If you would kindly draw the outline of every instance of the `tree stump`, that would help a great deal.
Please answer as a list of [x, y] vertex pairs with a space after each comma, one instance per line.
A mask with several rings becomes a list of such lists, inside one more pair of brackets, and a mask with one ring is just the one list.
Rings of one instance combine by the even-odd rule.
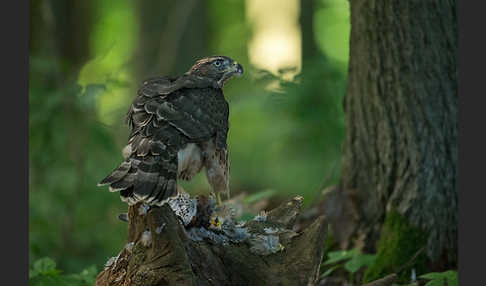
[[[322, 259], [327, 228], [323, 215], [298, 234], [292, 230], [302, 204], [302, 197], [297, 197], [273, 210], [248, 222], [241, 222], [234, 228], [244, 234], [237, 240], [223, 234], [190, 224], [186, 225], [168, 204], [144, 212], [143, 205], [128, 206], [128, 242], [117, 257], [111, 258], [97, 277], [95, 286], [129, 285], [140, 286], [173, 285], [313, 285], [317, 280]], [[192, 222], [204, 217], [203, 208], [198, 200], [197, 211]], [[192, 234], [197, 230], [206, 234], [205, 239], [195, 239]]]

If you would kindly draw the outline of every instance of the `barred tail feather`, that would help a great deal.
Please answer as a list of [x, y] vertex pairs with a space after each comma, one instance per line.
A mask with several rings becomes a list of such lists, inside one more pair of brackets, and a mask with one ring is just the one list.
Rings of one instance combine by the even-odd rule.
[[150, 205], [156, 205], [160, 206], [166, 202], [171, 197], [177, 195], [177, 185], [176, 181], [177, 167], [177, 157], [171, 156], [168, 161], [158, 156], [147, 155], [142, 158], [136, 156], [129, 158], [125, 161], [109, 175], [98, 184], [98, 186], [108, 185], [111, 192], [120, 191], [121, 200], [131, 205], [135, 204], [142, 201]]
[[97, 186], [104, 186], [118, 181], [122, 179], [129, 171], [131, 167], [131, 162], [132, 161], [129, 160], [122, 162], [119, 167], [115, 169], [112, 173], [105, 178], [99, 183], [98, 182]]

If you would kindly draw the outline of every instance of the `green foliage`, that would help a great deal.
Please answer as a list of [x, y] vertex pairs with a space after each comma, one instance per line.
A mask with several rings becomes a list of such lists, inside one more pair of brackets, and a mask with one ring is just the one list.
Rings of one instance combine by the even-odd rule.
[[325, 277], [330, 276], [330, 273], [331, 275], [333, 271], [337, 269], [342, 267], [344, 265], [340, 264], [337, 264], [329, 268], [323, 273], [322, 273], [320, 277], [321, 279]]
[[324, 263], [324, 265], [334, 264], [335, 263], [344, 261], [352, 258], [360, 254], [360, 251], [357, 249], [354, 249], [350, 250], [345, 250], [333, 251], [328, 253], [328, 258]]
[[258, 201], [265, 199], [267, 199], [274, 195], [277, 192], [273, 189], [268, 189], [270, 190], [264, 190], [250, 195], [245, 197], [243, 201], [244, 204], [252, 204]]
[[425, 266], [426, 256], [422, 251], [413, 261], [412, 259], [426, 243], [426, 236], [424, 232], [418, 228], [413, 226], [402, 216], [395, 211], [387, 213], [385, 221], [383, 225], [378, 244], [378, 248], [376, 262], [367, 269], [363, 278], [363, 284], [383, 277], [390, 273], [394, 273], [398, 272], [399, 281], [404, 282], [409, 280], [410, 272], [413, 267], [417, 273], [423, 273], [427, 270]]
[[349, 55], [349, 45], [350, 27], [351, 25], [350, 20], [349, 1], [335, 0], [319, 0], [321, 1], [316, 1], [320, 7], [315, 13], [314, 17], [315, 27], [315, 36], [320, 48], [325, 54], [334, 59], [347, 63]]
[[[340, 159], [342, 152], [341, 147], [344, 136], [344, 113], [342, 109], [342, 100], [345, 90], [345, 75], [338, 70], [333, 62], [326, 63], [318, 62], [310, 66], [305, 76], [298, 77], [295, 82], [286, 82], [268, 75], [262, 81], [246, 82], [250, 90], [245, 92], [246, 96], [242, 97], [238, 94], [246, 90], [233, 91], [238, 100], [230, 98], [230, 120], [231, 126], [229, 140], [232, 180], [232, 185], [244, 189], [276, 189], [277, 193], [282, 199], [295, 195], [304, 195], [304, 206], [308, 206], [319, 193], [322, 182]], [[274, 81], [280, 85], [280, 90], [264, 90], [265, 83]], [[337, 182], [339, 175], [337, 171], [337, 175], [331, 178], [330, 184]]]
[[352, 259], [345, 263], [344, 267], [347, 271], [351, 273], [355, 273], [363, 267], [368, 267], [374, 263], [376, 259], [376, 255], [374, 254], [359, 254], [355, 256]]
[[[363, 254], [357, 249], [352, 249], [350, 250], [341, 250], [328, 252], [327, 258], [321, 266], [328, 266], [326, 270], [320, 275], [320, 279], [330, 276], [335, 270], [342, 269], [349, 273], [349, 281], [354, 281], [356, 273], [365, 267], [366, 270], [373, 269], [380, 265], [381, 261], [377, 260], [378, 254]], [[458, 271], [451, 270], [439, 273], [434, 272], [421, 275], [417, 278], [428, 280], [424, 286], [442, 286], [444, 285], [453, 286], [458, 286]], [[368, 281], [362, 283], [367, 283], [382, 278], [395, 271], [391, 271], [386, 273], [384, 272], [381, 276], [371, 279], [367, 277]], [[402, 275], [401, 279], [399, 281], [406, 284], [410, 277]], [[396, 286], [400, 284], [392, 284]]]
[[426, 286], [442, 286], [444, 285], [444, 281], [446, 281], [448, 286], [457, 286], [458, 284], [458, 275], [457, 271], [451, 270], [439, 273], [435, 272], [429, 273], [419, 276], [419, 278], [421, 278], [429, 280], [425, 285]]
[[29, 270], [29, 278], [33, 278], [40, 275], [57, 275], [61, 272], [60, 271], [56, 269], [56, 263], [51, 259], [47, 257], [38, 260], [33, 264], [33, 268]]
[[84, 88], [93, 85], [106, 87], [98, 94], [96, 102], [96, 107], [99, 119], [103, 124], [112, 125], [120, 120], [121, 113], [125, 113], [128, 109], [127, 102], [133, 98], [131, 87], [133, 75], [128, 64], [132, 56], [136, 43], [136, 33], [137, 23], [135, 19], [134, 3], [130, 1], [107, 0], [99, 2], [98, 7], [100, 16], [95, 21], [90, 43], [93, 53], [95, 56], [85, 64], [80, 71], [77, 78], [77, 83]]
[[87, 268], [77, 274], [67, 274], [69, 275], [62, 274], [62, 271], [56, 268], [56, 264], [52, 259], [45, 257], [34, 262], [32, 267], [29, 270], [29, 286], [82, 286], [93, 285], [95, 281], [97, 274], [97, 270], [94, 265]]
[[[359, 251], [359, 249], [354, 249], [350, 250], [343, 250], [333, 251], [328, 253], [328, 259], [324, 261], [324, 265], [330, 265], [335, 264], [335, 265], [326, 270], [321, 276], [322, 277], [328, 276], [335, 270], [342, 267], [351, 274], [355, 274], [357, 272], [363, 267], [368, 267], [372, 265], [375, 261], [377, 255], [371, 254], [364, 254]], [[342, 264], [336, 264], [337, 263], [341, 263]]]
[[[126, 225], [117, 219], [118, 214], [126, 211], [126, 204], [120, 201], [117, 195], [96, 187], [96, 183], [120, 163], [121, 157], [120, 151], [127, 138], [128, 129], [123, 122], [123, 116], [135, 94], [136, 65], [139, 60], [146, 60], [150, 55], [133, 53], [147, 44], [142, 38], [139, 23], [146, 20], [138, 16], [135, 2], [124, 0], [91, 1], [93, 19], [86, 20], [91, 51], [84, 53], [84, 66], [73, 66], [80, 60], [71, 58], [73, 45], [50, 31], [56, 31], [58, 21], [37, 23], [43, 18], [53, 20], [64, 17], [62, 9], [49, 10], [49, 5], [43, 5], [43, 10], [32, 10], [34, 33], [39, 42], [31, 44], [30, 56], [29, 99], [29, 248], [31, 262], [46, 256], [52, 257], [61, 269], [77, 273], [87, 265], [94, 264], [99, 267], [122, 248], [126, 237]], [[304, 195], [304, 206], [309, 205], [318, 194], [323, 180], [341, 156], [341, 146], [344, 136], [344, 114], [341, 106], [346, 84], [346, 63], [340, 60], [324, 61], [320, 58], [307, 67], [306, 75], [298, 77], [294, 83], [284, 83], [277, 77], [265, 82], [255, 79], [256, 72], [248, 57], [248, 42], [252, 33], [246, 18], [244, 1], [224, 1], [210, 0], [201, 12], [207, 23], [205, 38], [207, 48], [199, 55], [224, 54], [237, 59], [245, 68], [245, 76], [231, 81], [225, 88], [225, 94], [230, 104], [229, 154], [231, 163], [231, 193], [247, 192], [246, 204], [272, 197], [272, 200], [283, 200], [296, 195]], [[336, 30], [323, 40], [321, 27], [323, 17], [315, 21], [317, 43], [322, 51], [331, 51], [323, 46], [332, 42], [338, 43], [337, 49], [341, 49], [343, 36]], [[182, 183], [183, 187], [192, 194], [208, 193], [209, 187], [203, 172], [189, 183]], [[151, 26], [151, 34], [159, 36], [166, 32], [166, 27]], [[276, 79], [282, 88], [277, 92], [265, 88]], [[318, 6], [315, 12], [318, 16], [328, 6]], [[336, 184], [340, 172], [328, 182]], [[170, 10], [179, 3], [167, 5]], [[338, 8], [331, 13], [342, 13]], [[168, 42], [159, 45], [172, 45]]]
[[51, 255], [67, 271], [78, 271], [87, 265], [95, 263], [100, 265], [110, 256], [117, 251], [124, 241], [125, 225], [117, 220], [116, 216], [127, 208], [116, 197], [96, 187], [97, 182], [122, 159], [119, 150], [107, 128], [97, 120], [96, 109], [97, 95], [106, 87], [92, 85], [83, 90], [80, 86], [66, 78], [60, 73], [40, 75], [46, 70], [57, 71], [56, 61], [49, 63], [40, 58], [31, 57], [31, 75], [29, 101], [30, 112], [29, 121], [29, 210], [29, 232], [30, 256], [32, 260]]

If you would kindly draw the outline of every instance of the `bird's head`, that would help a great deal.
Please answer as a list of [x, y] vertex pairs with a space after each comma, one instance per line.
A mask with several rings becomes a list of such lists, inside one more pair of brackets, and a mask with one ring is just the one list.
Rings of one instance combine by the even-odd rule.
[[217, 83], [220, 88], [223, 87], [224, 83], [234, 75], [241, 76], [243, 73], [243, 67], [239, 63], [228, 57], [224, 56], [211, 56], [213, 57], [204, 58], [197, 61], [186, 74], [194, 75], [209, 78], [213, 80]]

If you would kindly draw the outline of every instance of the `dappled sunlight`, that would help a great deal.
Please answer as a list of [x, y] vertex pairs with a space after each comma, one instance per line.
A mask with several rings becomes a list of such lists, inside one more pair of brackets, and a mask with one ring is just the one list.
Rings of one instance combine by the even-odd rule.
[[[457, 266], [456, 223], [457, 190], [456, 129], [456, 68], [457, 36], [456, 5], [427, 5], [419, 0], [408, 6], [399, 1], [357, 2], [346, 0], [220, 0], [144, 1], [122, 0], [83, 1], [29, 0], [29, 178], [29, 283], [33, 285], [103, 285], [107, 283], [176, 284], [185, 281], [209, 284], [361, 285], [392, 271], [380, 283], [391, 277], [401, 284], [441, 283], [445, 277], [448, 285], [457, 285], [456, 268], [442, 273], [425, 273], [425, 267]], [[400, 126], [419, 129], [410, 118], [431, 119], [429, 136], [446, 129], [434, 161], [414, 160], [436, 143], [431, 136], [414, 137], [414, 132], [401, 132]], [[401, 80], [386, 83], [398, 95], [378, 106], [372, 104], [386, 95], [379, 84], [390, 76], [389, 69], [380, 69], [376, 54], [398, 67], [391, 76], [402, 79], [413, 77], [419, 83]], [[403, 106], [408, 89], [417, 97], [411, 106]], [[427, 178], [414, 170], [431, 169]], [[216, 55], [230, 57], [233, 61], [208, 57]], [[287, 277], [307, 280], [292, 284]], [[353, 30], [351, 35], [350, 7], [353, 13]], [[183, 188], [184, 195], [170, 198]], [[414, 51], [398, 49], [405, 44]], [[256, 267], [239, 268], [247, 262]], [[350, 51], [353, 61], [349, 69]]]
[[291, 79], [301, 70], [301, 35], [300, 26], [298, 22], [299, 12], [299, 0], [293, 0], [284, 1], [276, 0], [268, 0], [264, 1], [256, 0], [246, 0], [246, 7], [247, 19], [252, 28], [253, 36], [248, 44], [248, 51], [250, 62], [257, 68], [264, 69], [276, 74], [281, 70], [291, 68], [295, 69], [281, 76], [288, 80]]
[[[59, 76], [54, 68], [56, 62], [70, 62], [59, 51], [55, 62], [39, 53], [31, 61], [32, 72], [30, 105], [31, 137], [31, 193], [32, 199], [30, 221], [30, 243], [31, 255], [35, 260], [45, 255], [52, 256], [64, 270], [77, 271], [81, 266], [93, 263], [102, 266], [124, 240], [124, 235], [117, 235], [127, 228], [116, 218], [119, 213], [126, 211], [126, 204], [120, 200], [118, 195], [96, 187], [96, 183], [122, 159], [121, 148], [126, 144], [128, 129], [124, 117], [145, 75], [139, 73], [149, 73], [150, 64], [160, 59], [159, 51], [174, 43], [159, 40], [166, 32], [167, 14], [183, 2], [153, 2], [148, 5], [167, 8], [155, 26], [144, 13], [140, 2], [125, 0], [92, 1], [92, 19], [86, 21], [89, 32], [83, 40], [91, 48], [80, 64], [79, 73], [72, 74], [73, 81], [64, 90], [43, 86], [43, 80], [49, 76]], [[272, 188], [272, 200], [279, 201], [297, 195], [304, 196], [304, 206], [310, 205], [319, 192], [322, 181], [341, 154], [338, 148], [343, 136], [343, 117], [340, 109], [345, 75], [341, 70], [346, 60], [348, 30], [343, 22], [348, 12], [341, 9], [328, 9], [328, 5], [315, 5], [314, 18], [315, 43], [321, 52], [333, 59], [332, 63], [317, 62], [311, 86], [303, 84], [297, 76], [301, 75], [303, 55], [302, 44], [303, 27], [299, 23], [301, 2], [297, 0], [265, 0], [227, 1], [212, 0], [205, 2], [207, 6], [191, 15], [203, 18], [204, 34], [199, 38], [190, 33], [193, 28], [190, 24], [178, 29], [184, 40], [178, 44], [176, 64], [178, 72], [163, 72], [155, 70], [153, 76], [176, 76], [190, 67], [187, 62], [209, 55], [227, 55], [241, 63], [245, 71], [242, 77], [231, 79], [223, 89], [230, 106], [230, 126], [228, 141], [231, 170], [230, 188], [233, 197], [244, 192], [251, 196]], [[203, 170], [189, 182], [179, 182], [190, 195], [208, 194], [210, 186]], [[71, 236], [71, 241], [65, 245], [56, 240], [63, 235]], [[72, 229], [60, 227], [64, 220], [70, 221]], [[93, 232], [82, 232], [81, 224], [88, 225]], [[337, 175], [332, 177], [330, 184], [339, 180]], [[52, 37], [53, 42], [65, 40]], [[71, 101], [63, 103], [72, 93]], [[69, 243], [78, 246], [76, 251]], [[53, 213], [62, 214], [54, 218]], [[78, 189], [73, 188], [82, 182]]]
[[84, 65], [78, 76], [78, 83], [84, 88], [88, 85], [98, 84], [104, 86], [103, 91], [97, 94], [98, 98], [97, 111], [99, 115], [99, 119], [103, 124], [112, 125], [116, 124], [116, 120], [120, 120], [120, 114], [125, 113], [128, 108], [128, 102], [134, 97], [133, 92], [133, 88], [137, 83], [133, 82], [133, 78], [132, 67], [133, 63], [132, 59], [136, 41], [136, 33], [137, 25], [133, 8], [134, 4], [128, 1], [115, 1], [111, 0], [105, 2], [100, 9], [100, 16], [94, 25], [91, 41], [91, 47], [95, 56], [94, 58]]

